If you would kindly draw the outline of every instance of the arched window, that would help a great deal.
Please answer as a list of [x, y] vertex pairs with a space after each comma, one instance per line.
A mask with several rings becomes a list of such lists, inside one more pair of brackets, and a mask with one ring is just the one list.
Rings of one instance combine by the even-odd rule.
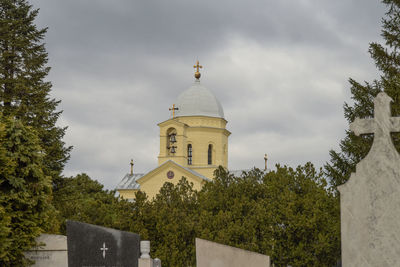
[[208, 165], [211, 165], [212, 163], [212, 150], [213, 146], [210, 144], [209, 143], [208, 150]]
[[177, 142], [176, 138], [177, 134], [175, 129], [174, 128], [170, 128], [167, 130], [166, 137], [167, 151], [167, 155], [174, 155], [176, 152], [176, 148], [177, 148], [176, 144]]
[[187, 149], [187, 161], [188, 165], [192, 165], [192, 145], [190, 144], [188, 144]]

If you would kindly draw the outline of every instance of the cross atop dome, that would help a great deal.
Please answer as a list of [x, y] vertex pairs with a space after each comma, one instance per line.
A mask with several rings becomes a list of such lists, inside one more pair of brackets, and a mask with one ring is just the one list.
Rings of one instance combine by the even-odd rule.
[[199, 69], [203, 68], [203, 66], [199, 65], [199, 61], [197, 59], [196, 65], [192, 66], [196, 69], [196, 71], [194, 75], [197, 80], [199, 80], [201, 76], [201, 72], [200, 74]]

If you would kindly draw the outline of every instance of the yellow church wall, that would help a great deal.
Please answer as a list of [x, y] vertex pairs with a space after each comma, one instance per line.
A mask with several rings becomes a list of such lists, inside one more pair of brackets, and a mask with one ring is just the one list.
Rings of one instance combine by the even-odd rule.
[[[180, 167], [172, 163], [166, 163], [165, 166], [161, 166], [161, 168], [156, 169], [148, 174], [144, 176], [137, 181], [140, 185], [140, 190], [146, 193], [149, 197], [151, 199], [156, 196], [159, 192], [160, 188], [164, 185], [165, 182], [169, 182], [176, 185], [184, 176], [188, 181], [193, 183], [193, 188], [196, 190], [200, 190], [205, 181], [199, 178], [191, 173]], [[167, 176], [168, 171], [174, 171], [174, 176], [171, 180]]]
[[223, 147], [227, 145], [227, 141], [228, 137], [224, 134], [224, 130], [220, 129], [211, 128], [203, 127], [194, 127], [188, 129], [188, 143], [191, 143], [193, 148], [193, 166], [204, 166], [208, 165], [208, 147], [210, 143], [213, 149], [212, 158], [212, 165], [221, 165], [225, 167], [227, 166], [227, 162], [225, 161]]
[[[192, 165], [188, 165], [188, 167], [211, 179], [214, 178], [213, 174], [215, 169], [220, 165], [227, 168], [227, 156], [225, 155], [223, 150], [224, 146], [227, 147], [228, 137], [224, 133], [225, 130], [221, 129], [210, 128], [204, 127], [194, 127], [188, 129], [188, 143], [191, 143], [193, 151], [192, 154], [193, 159], [192, 161]], [[208, 163], [208, 148], [211, 143], [212, 147], [212, 163], [210, 166]]]
[[196, 167], [190, 168], [193, 170], [203, 175], [212, 180], [214, 179], [214, 171], [219, 167], [214, 165], [210, 167]]
[[176, 121], [186, 124], [191, 127], [198, 126], [206, 126], [218, 128], [223, 128], [225, 129], [227, 122], [225, 119], [221, 118], [202, 116], [185, 116], [183, 117], [179, 117], [175, 118]]
[[139, 190], [135, 189], [118, 189], [118, 191], [120, 195], [121, 198], [129, 200], [130, 199], [135, 199], [135, 193]]

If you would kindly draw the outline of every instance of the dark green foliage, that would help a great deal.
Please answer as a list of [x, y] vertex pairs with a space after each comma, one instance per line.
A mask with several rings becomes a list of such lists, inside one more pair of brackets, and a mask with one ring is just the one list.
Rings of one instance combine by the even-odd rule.
[[198, 222], [198, 207], [197, 194], [193, 189], [193, 185], [188, 183], [186, 179], [182, 178], [177, 185], [167, 183], [160, 189], [160, 193], [151, 201], [147, 201], [143, 193], [138, 193], [136, 204], [137, 209], [133, 215], [132, 220], [132, 226], [131, 230], [140, 234], [142, 239], [152, 240], [152, 257], [157, 257], [163, 260], [162, 266], [195, 266], [195, 254], [194, 243], [196, 235], [196, 229]]
[[33, 10], [26, 0], [0, 0], [0, 113], [2, 117], [0, 148], [0, 255], [0, 266], [22, 266], [25, 262], [21, 252], [30, 248], [34, 243], [34, 238], [44, 231], [51, 232], [57, 232], [58, 226], [56, 211], [50, 203], [52, 191], [51, 186], [55, 188], [60, 178], [64, 165], [69, 156], [70, 148], [66, 148], [62, 139], [66, 129], [55, 126], [60, 113], [56, 109], [59, 102], [50, 98], [51, 83], [45, 80], [50, 68], [46, 66], [48, 60], [45, 48], [42, 42], [47, 29], [39, 29], [33, 24], [39, 10]]
[[269, 255], [277, 267], [290, 265], [295, 266], [333, 266], [339, 257], [340, 250], [339, 231], [340, 233], [338, 197], [328, 189], [327, 183], [319, 172], [310, 164], [294, 169], [277, 166], [277, 170], [266, 174], [257, 169], [244, 174], [240, 177], [235, 177], [228, 173], [221, 167], [217, 171], [215, 180], [206, 184], [200, 192], [193, 190], [193, 186], [184, 177], [175, 185], [166, 182], [156, 197], [150, 201], [143, 192], [138, 192], [134, 204], [116, 198], [113, 191], [104, 191], [101, 185], [84, 174], [71, 178], [65, 179], [55, 196], [55, 201], [63, 219], [72, 219], [133, 232], [140, 234], [143, 240], [151, 240], [151, 256], [160, 258], [164, 266], [195, 266], [195, 238], [197, 237]]
[[309, 163], [294, 170], [290, 168], [277, 166], [277, 171], [268, 173], [264, 178], [264, 184], [267, 186], [266, 195], [270, 196], [268, 209], [271, 213], [273, 222], [272, 226], [273, 230], [274, 249], [271, 255], [276, 266], [285, 266], [289, 265], [296, 266], [333, 266], [339, 257], [340, 253], [340, 229], [339, 202], [334, 193], [327, 189], [327, 183], [323, 177], [321, 172], [317, 172], [312, 165]]
[[217, 170], [215, 181], [206, 184], [200, 192], [194, 191], [192, 186], [184, 178], [176, 185], [166, 182], [155, 199], [149, 201], [144, 193], [138, 192], [134, 210], [131, 216], [131, 226], [129, 230], [140, 234], [143, 239], [152, 240], [152, 256], [160, 258], [165, 266], [195, 266], [195, 253], [194, 242], [197, 237], [269, 255], [277, 266], [330, 266], [334, 265], [339, 255], [339, 205], [337, 197], [327, 189], [327, 183], [311, 164], [295, 169], [277, 166], [277, 171], [265, 174], [256, 168], [240, 177], [235, 177], [225, 171], [222, 167]]
[[103, 185], [91, 179], [85, 174], [80, 174], [75, 177], [68, 178], [64, 178], [60, 181], [58, 190], [54, 192], [54, 198], [53, 202], [59, 213], [57, 218], [61, 223], [60, 233], [65, 234], [66, 232], [65, 223], [67, 219], [73, 220], [124, 230], [128, 230], [130, 226], [130, 218], [133, 212], [133, 204], [123, 200], [119, 200], [115, 195], [115, 191], [103, 190]]
[[[10, 235], [11, 227], [10, 228], [11, 221], [11, 217], [10, 215], [5, 212], [7, 212], [5, 208], [1, 204], [0, 209], [0, 242], [1, 240], [0, 244], [0, 259], [4, 259], [9, 256], [9, 249], [12, 244], [12, 242], [10, 238], [7, 237]], [[5, 196], [0, 196], [0, 203], [5, 203], [6, 199]]]
[[0, 114], [16, 118], [25, 125], [33, 127], [36, 131], [39, 138], [39, 144], [42, 148], [44, 153], [43, 161], [45, 174], [51, 176], [54, 183], [58, 179], [69, 155], [70, 148], [66, 148], [62, 140], [66, 128], [55, 127], [56, 122], [60, 114], [56, 109], [59, 102], [49, 97], [51, 83], [45, 80], [50, 68], [46, 66], [48, 60], [46, 51], [42, 41], [47, 29], [37, 29], [34, 22], [39, 10], [33, 10], [26, 0], [0, 0], [0, 7]]
[[[0, 204], [1, 202], [0, 209], [0, 260], [8, 256], [8, 250], [12, 243], [11, 239], [9, 237], [11, 230], [11, 216], [7, 212], [6, 208], [3, 203], [7, 203], [6, 202], [8, 198], [5, 194], [0, 194]], [[7, 152], [4, 146], [0, 144], [0, 188], [2, 188], [2, 184], [5, 182], [5, 178], [3, 176], [7, 174], [10, 170], [6, 167], [10, 164], [8, 161], [6, 156]], [[0, 123], [0, 140], [4, 140], [5, 134], [5, 125], [2, 123]]]
[[290, 168], [277, 166], [277, 170], [264, 175], [261, 171], [255, 169], [236, 178], [226, 172], [221, 168], [217, 171], [215, 182], [207, 184], [199, 194], [200, 214], [198, 237], [233, 246], [269, 255], [276, 266], [332, 266], [339, 257], [340, 246], [339, 235], [340, 231], [339, 218], [339, 205], [338, 200], [332, 192], [326, 190], [327, 184], [321, 173], [317, 173], [312, 165], [308, 163], [303, 167], [299, 167], [295, 170]]
[[[399, 52], [400, 44], [400, 2], [393, 0], [384, 0], [383, 3], [387, 5], [389, 9], [385, 17], [382, 21], [383, 25], [382, 35], [385, 41], [385, 46], [377, 43], [371, 43], [369, 49], [370, 54], [374, 61], [376, 66], [382, 73], [380, 79], [363, 85], [351, 79], [350, 80], [352, 99], [354, 103], [352, 105], [345, 103], [344, 108], [345, 119], [350, 123], [357, 117], [364, 118], [373, 116], [373, 99], [380, 91], [384, 91], [393, 99], [392, 108], [392, 113], [395, 117], [400, 115], [400, 56]], [[373, 135], [365, 135], [357, 137], [349, 131], [346, 131], [346, 136], [340, 143], [340, 152], [334, 151], [330, 151], [331, 161], [325, 167], [326, 173], [330, 179], [330, 183], [335, 187], [345, 182], [349, 179], [351, 172], [355, 172], [355, 166], [360, 160], [366, 156], [372, 144], [373, 139]], [[400, 134], [395, 132], [392, 136], [395, 146], [400, 152]]]
[[263, 183], [263, 173], [256, 169], [248, 173], [243, 174], [242, 177], [236, 177], [226, 172], [223, 168], [219, 168], [216, 172], [216, 177], [214, 182], [206, 184], [203, 189], [199, 194], [200, 211], [199, 232], [198, 237], [224, 244], [259, 252], [270, 255], [272, 251], [272, 224], [273, 212], [271, 204], [269, 200], [272, 196], [268, 195], [266, 190], [267, 188]]
[[31, 248], [35, 243], [34, 239], [44, 231], [51, 231], [54, 226], [54, 209], [51, 205], [51, 178], [43, 173], [43, 154], [36, 133], [32, 127], [24, 127], [21, 122], [10, 119], [3, 119], [0, 125], [0, 216], [0, 245], [0, 266], [22, 266], [27, 263], [21, 253]]

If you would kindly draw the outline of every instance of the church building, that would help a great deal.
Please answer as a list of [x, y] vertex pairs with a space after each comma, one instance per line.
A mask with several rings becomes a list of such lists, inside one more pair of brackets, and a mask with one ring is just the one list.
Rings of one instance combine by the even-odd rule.
[[219, 101], [212, 92], [201, 84], [200, 79], [201, 75], [199, 71], [202, 67], [197, 60], [195, 76], [195, 80], [191, 87], [180, 94], [171, 109], [172, 113], [172, 118], [158, 124], [160, 131], [160, 151], [158, 157], [158, 167], [144, 174], [133, 173], [133, 162], [131, 162], [131, 172], [125, 175], [116, 188], [122, 198], [132, 200], [135, 198], [135, 193], [139, 190], [144, 192], [148, 195], [150, 199], [156, 195], [165, 182], [170, 182], [176, 184], [183, 177], [194, 184], [194, 189], [200, 189], [206, 181], [210, 181], [214, 178], [213, 174], [215, 169], [220, 165], [227, 169], [228, 167], [228, 138], [231, 133], [226, 128], [227, 121], [224, 117], [223, 109]]

